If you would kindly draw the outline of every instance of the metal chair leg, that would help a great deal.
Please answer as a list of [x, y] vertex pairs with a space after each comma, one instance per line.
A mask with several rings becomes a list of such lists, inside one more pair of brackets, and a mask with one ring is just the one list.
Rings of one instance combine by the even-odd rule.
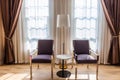
[[96, 69], [96, 80], [98, 80], [98, 68], [99, 66], [97, 62]]
[[89, 64], [87, 64], [87, 69], [89, 69]]
[[77, 64], [75, 64], [75, 80], [77, 80]]
[[32, 56], [30, 56], [30, 80], [32, 80], [32, 60], [31, 62]]
[[39, 69], [39, 63], [37, 66], [37, 69]]
[[53, 61], [53, 56], [51, 56], [51, 79], [53, 80], [53, 66], [54, 68]]
[[51, 63], [51, 79], [53, 80], [53, 63]]

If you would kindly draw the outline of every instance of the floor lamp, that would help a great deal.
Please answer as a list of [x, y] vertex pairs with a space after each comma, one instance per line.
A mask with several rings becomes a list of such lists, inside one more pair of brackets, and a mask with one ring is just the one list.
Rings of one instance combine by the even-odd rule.
[[[60, 28], [60, 37], [63, 38], [61, 40], [62, 41], [62, 44], [59, 45], [62, 45], [62, 51], [60, 51], [61, 52], [61, 54], [65, 54], [65, 37], [68, 36], [68, 30], [70, 26], [70, 19], [68, 14], [59, 14], [59, 15], [57, 15], [57, 27], [59, 27]], [[67, 66], [64, 66], [64, 68], [67, 68]], [[67, 34], [64, 34], [67, 33]], [[60, 68], [61, 68], [61, 65]], [[65, 35], [67, 35], [65, 36]], [[67, 32], [66, 31], [67, 31]], [[61, 46], [60, 46], [61, 47]]]
[[[62, 43], [62, 49], [63, 47], [62, 51], [63, 50], [62, 52], [64, 55], [65, 51], [65, 35], [66, 31], [69, 31], [68, 30], [68, 29], [70, 26], [70, 22], [69, 15], [67, 14], [60, 14], [58, 15], [57, 16], [57, 27], [58, 27], [62, 28], [60, 32], [62, 40], [61, 39]], [[67, 33], [66, 35], [68, 35]], [[66, 29], [67, 29], [67, 30], [66, 30]]]

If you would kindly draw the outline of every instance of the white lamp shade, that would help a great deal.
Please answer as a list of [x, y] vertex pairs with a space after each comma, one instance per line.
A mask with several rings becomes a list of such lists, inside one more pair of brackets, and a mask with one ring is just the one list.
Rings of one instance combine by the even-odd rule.
[[70, 20], [69, 15], [65, 14], [59, 14], [61, 15], [57, 15], [57, 27], [70, 27]]

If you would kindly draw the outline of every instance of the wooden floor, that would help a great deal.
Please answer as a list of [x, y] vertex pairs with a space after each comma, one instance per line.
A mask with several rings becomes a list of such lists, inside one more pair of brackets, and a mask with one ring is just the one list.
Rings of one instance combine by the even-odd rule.
[[[6, 65], [0, 66], [0, 80], [30, 80], [29, 71], [29, 66], [28, 64], [24, 64], [20, 65], [21, 64], [17, 65]], [[116, 66], [104, 65], [100, 65], [99, 68], [99, 77], [98, 77], [99, 79], [97, 80], [120, 80], [120, 66]], [[50, 71], [51, 67], [50, 69], [50, 64], [40, 64], [40, 68], [38, 69], [37, 70], [36, 65], [33, 65], [33, 79], [31, 80], [51, 80], [51, 75]], [[87, 69], [86, 65], [78, 65], [78, 80], [96, 80], [95, 69], [95, 65], [90, 65], [89, 69]], [[54, 80], [66, 80], [68, 79], [63, 79], [56, 76], [56, 72], [60, 69], [54, 69]], [[72, 74], [68, 80], [74, 80], [74, 69], [70, 70]]]

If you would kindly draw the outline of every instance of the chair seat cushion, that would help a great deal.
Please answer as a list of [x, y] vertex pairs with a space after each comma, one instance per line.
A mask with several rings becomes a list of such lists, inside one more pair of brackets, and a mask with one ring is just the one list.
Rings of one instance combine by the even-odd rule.
[[79, 54], [81, 55], [77, 55], [77, 62], [80, 63], [97, 63], [97, 58], [96, 60], [93, 56], [85, 54]]
[[38, 55], [32, 58], [32, 63], [51, 63], [51, 55]]

